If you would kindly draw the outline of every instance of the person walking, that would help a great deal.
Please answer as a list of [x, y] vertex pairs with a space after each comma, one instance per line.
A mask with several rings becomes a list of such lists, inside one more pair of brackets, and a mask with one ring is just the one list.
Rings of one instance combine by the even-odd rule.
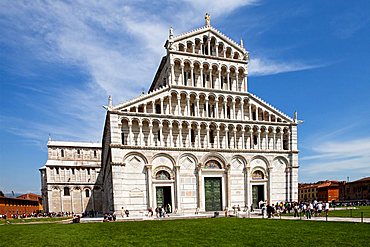
[[309, 204], [306, 209], [306, 217], [307, 219], [311, 219], [311, 211], [310, 204]]

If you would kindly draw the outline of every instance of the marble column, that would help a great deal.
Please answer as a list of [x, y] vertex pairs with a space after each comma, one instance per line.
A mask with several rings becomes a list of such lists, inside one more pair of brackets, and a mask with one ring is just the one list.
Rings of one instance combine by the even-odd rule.
[[200, 134], [201, 128], [198, 124], [197, 128], [198, 132], [197, 137], [198, 144], [198, 148], [201, 148], [201, 135]]
[[153, 141], [153, 132], [152, 134], [153, 125], [151, 124], [149, 124], [149, 129], [148, 144], [150, 146], [152, 146], [154, 142]]
[[174, 64], [169, 65], [171, 66], [171, 79], [170, 83], [172, 83], [169, 85], [173, 85], [171, 84], [175, 85], [176, 84], [175, 81], [174, 66]]
[[180, 141], [179, 146], [181, 149], [183, 146], [182, 131], [182, 125], [180, 124], [178, 128], [179, 128], [179, 143]]
[[218, 125], [217, 128], [217, 148], [220, 148], [220, 134], [219, 136], [220, 129]]
[[159, 134], [160, 138], [159, 138], [160, 140], [159, 144], [160, 142], [160, 146], [163, 146], [163, 133], [162, 128], [163, 130], [163, 125], [161, 124], [159, 124]]
[[128, 135], [128, 144], [131, 145], [132, 145], [132, 123], [130, 120], [128, 123], [129, 130]]
[[176, 178], [175, 176], [176, 193], [176, 207], [179, 211], [181, 208], [181, 202], [180, 197], [181, 193], [180, 188], [180, 167], [179, 165], [175, 165], [175, 174]]
[[188, 147], [191, 147], [191, 131], [192, 129], [190, 124], [188, 127]]
[[178, 106], [178, 115], [181, 116], [181, 96], [179, 95], [177, 96]]
[[192, 64], [190, 68], [191, 70], [191, 86], [194, 86], [195, 88], [195, 83], [193, 75], [194, 67]]
[[218, 119], [219, 117], [218, 103], [219, 103], [218, 99], [216, 97], [215, 104], [215, 118]]
[[153, 207], [153, 199], [152, 182], [152, 165], [146, 165], [147, 175], [148, 182], [147, 186], [148, 194], [148, 203], [149, 207]]

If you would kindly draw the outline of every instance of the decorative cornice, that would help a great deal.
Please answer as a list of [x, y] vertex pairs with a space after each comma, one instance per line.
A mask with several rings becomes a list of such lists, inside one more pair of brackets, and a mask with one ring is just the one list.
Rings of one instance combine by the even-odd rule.
[[152, 96], [158, 95], [159, 94], [169, 89], [170, 87], [167, 85], [168, 86], [160, 87], [154, 90], [149, 92], [146, 94], [141, 95], [126, 101], [115, 106], [109, 111], [114, 112], [115, 110], [119, 110], [125, 107], [130, 105], [131, 104], [138, 102], [136, 101], [144, 100]]
[[[128, 149], [137, 150], [150, 150], [155, 151], [159, 150], [163, 152], [164, 151], [176, 151], [197, 152], [215, 152], [234, 153], [238, 154], [243, 153], [256, 153], [256, 156], [257, 155], [261, 153], [267, 154], [265, 153], [278, 154], [288, 154], [295, 153], [295, 151], [285, 150], [264, 150], [250, 149], [252, 150], [246, 149], [239, 149], [207, 148], [202, 148], [204, 149], [199, 148], [183, 147], [182, 148], [178, 147], [166, 147], [158, 146], [154, 147], [150, 146], [136, 146], [124, 145], [116, 143], [111, 143], [110, 146], [112, 148]], [[122, 163], [113, 163], [116, 164], [124, 164]], [[112, 161], [111, 164], [113, 164]]]

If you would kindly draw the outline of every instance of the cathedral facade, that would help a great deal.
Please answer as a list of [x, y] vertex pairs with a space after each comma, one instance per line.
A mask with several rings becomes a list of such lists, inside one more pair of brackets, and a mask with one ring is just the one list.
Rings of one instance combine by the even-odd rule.
[[249, 55], [242, 42], [237, 43], [210, 25], [209, 16], [206, 16], [206, 26], [175, 36], [170, 28], [168, 39], [165, 43], [166, 54], [162, 59], [148, 93], [118, 105], [113, 105], [111, 97], [108, 105], [103, 135], [101, 155], [102, 207], [103, 212], [120, 212], [123, 208], [135, 213], [144, 212], [147, 208], [166, 207], [171, 206], [172, 210], [185, 213], [199, 211], [218, 211], [238, 205], [242, 207], [254, 205], [255, 208], [261, 200], [271, 203], [298, 200], [298, 172], [297, 119], [288, 116], [248, 91], [248, 71]]

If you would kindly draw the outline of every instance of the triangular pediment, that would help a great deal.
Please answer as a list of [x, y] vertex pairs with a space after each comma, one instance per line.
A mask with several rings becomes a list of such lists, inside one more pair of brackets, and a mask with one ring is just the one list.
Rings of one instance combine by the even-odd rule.
[[170, 47], [178, 47], [179, 44], [185, 44], [189, 42], [195, 43], [196, 39], [197, 40], [203, 41], [204, 37], [209, 37], [210, 39], [215, 38], [218, 44], [222, 44], [227, 47], [231, 47], [242, 54], [246, 54], [247, 52], [245, 48], [218, 30], [211, 26], [209, 27], [203, 27], [184, 33], [174, 37], [172, 37], [174, 38], [167, 41], [165, 46], [170, 49], [172, 48]]

